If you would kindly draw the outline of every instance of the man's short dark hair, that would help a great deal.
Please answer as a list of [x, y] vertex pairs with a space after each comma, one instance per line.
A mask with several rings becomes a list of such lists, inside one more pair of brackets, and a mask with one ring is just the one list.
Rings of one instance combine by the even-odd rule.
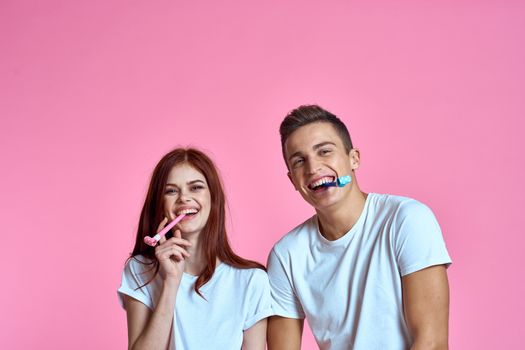
[[282, 122], [279, 129], [281, 138], [282, 153], [286, 163], [285, 148], [285, 142], [292, 133], [301, 127], [312, 123], [321, 122], [330, 123], [335, 129], [339, 135], [348, 154], [353, 147], [350, 135], [346, 126], [338, 117], [317, 105], [302, 105], [288, 113]]

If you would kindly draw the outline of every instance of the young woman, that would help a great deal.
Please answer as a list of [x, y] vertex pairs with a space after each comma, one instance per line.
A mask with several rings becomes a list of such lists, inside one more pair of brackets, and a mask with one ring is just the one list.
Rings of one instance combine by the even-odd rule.
[[[218, 173], [212, 161], [199, 150], [178, 148], [164, 156], [154, 170], [140, 218], [135, 247], [125, 266], [118, 294], [121, 302], [127, 312], [129, 349], [191, 349], [265, 349], [266, 318], [272, 314], [269, 281], [263, 266], [259, 263], [243, 259], [233, 252], [228, 242], [225, 226], [225, 197]], [[155, 248], [144, 244], [144, 236], [153, 236], [181, 213], [187, 214]]]

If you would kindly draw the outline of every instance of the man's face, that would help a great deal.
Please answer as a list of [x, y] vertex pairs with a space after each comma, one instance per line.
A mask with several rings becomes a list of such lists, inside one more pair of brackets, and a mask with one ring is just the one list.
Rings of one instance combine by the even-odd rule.
[[[316, 209], [322, 210], [340, 202], [343, 198], [347, 198], [353, 186], [355, 178], [353, 172], [359, 165], [359, 154], [356, 149], [347, 154], [342, 141], [337, 132], [331, 124], [326, 122], [318, 122], [306, 125], [293, 132], [285, 142], [285, 156], [289, 171], [288, 175], [296, 190], [300, 192], [303, 198]], [[331, 182], [344, 175], [351, 175], [353, 181], [343, 188], [318, 186], [325, 182]]]

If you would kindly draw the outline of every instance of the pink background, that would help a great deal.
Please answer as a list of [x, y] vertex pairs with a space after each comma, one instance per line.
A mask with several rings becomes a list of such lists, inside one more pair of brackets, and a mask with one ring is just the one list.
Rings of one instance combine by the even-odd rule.
[[[131, 249], [140, 210], [151, 171], [162, 155], [177, 145], [195, 145], [205, 150], [215, 159], [223, 175], [231, 209], [230, 239], [240, 254], [263, 262], [276, 239], [313, 213], [288, 182], [280, 152], [278, 125], [286, 112], [302, 103], [318, 103], [337, 114], [348, 124], [356, 145], [361, 149], [363, 162], [358, 174], [362, 188], [368, 192], [388, 192], [417, 198], [430, 206], [440, 221], [454, 265], [449, 270], [451, 289], [450, 343], [452, 349], [523, 349], [524, 299], [522, 214], [524, 190], [522, 175], [524, 169], [525, 55], [525, 6], [520, 1], [323, 1], [267, 1], [263, 2], [231, 1], [26, 1], [4, 0], [0, 2], [0, 81], [1, 211], [3, 228], [2, 281], [0, 304], [0, 347], [7, 349], [124, 349], [127, 343], [125, 314], [115, 298], [122, 266]], [[309, 332], [305, 333], [304, 349], [316, 348]]]

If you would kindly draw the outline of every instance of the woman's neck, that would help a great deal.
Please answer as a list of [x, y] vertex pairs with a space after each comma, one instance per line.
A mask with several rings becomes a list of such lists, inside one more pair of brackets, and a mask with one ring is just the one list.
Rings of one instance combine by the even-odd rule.
[[[199, 234], [192, 234], [182, 237], [187, 240], [191, 243], [191, 246], [186, 249], [190, 256], [190, 257], [185, 259], [185, 267], [184, 272], [195, 276], [200, 275], [206, 266], [207, 264], [205, 253], [202, 246], [201, 241], [199, 238]], [[216, 267], [220, 262], [217, 258]]]

